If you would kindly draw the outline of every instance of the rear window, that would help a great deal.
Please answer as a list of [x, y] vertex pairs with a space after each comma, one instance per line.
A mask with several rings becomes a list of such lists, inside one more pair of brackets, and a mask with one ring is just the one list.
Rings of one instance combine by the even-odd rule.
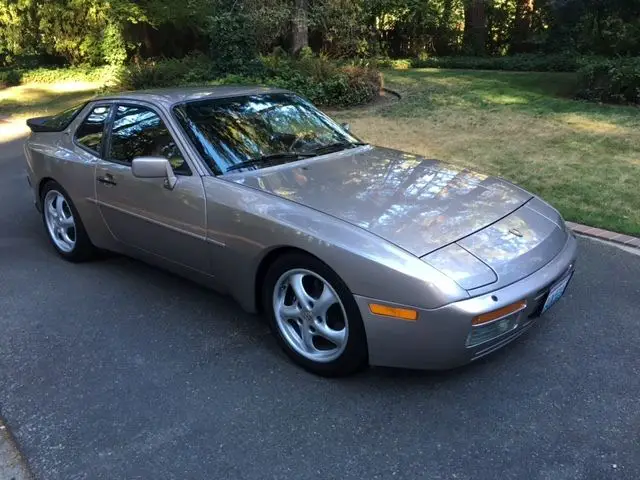
[[66, 129], [73, 120], [85, 106], [88, 103], [84, 102], [84, 103], [74, 106], [62, 112], [53, 116], [47, 117], [42, 119], [40, 123], [43, 126], [48, 128], [52, 130], [56, 130], [60, 131]]

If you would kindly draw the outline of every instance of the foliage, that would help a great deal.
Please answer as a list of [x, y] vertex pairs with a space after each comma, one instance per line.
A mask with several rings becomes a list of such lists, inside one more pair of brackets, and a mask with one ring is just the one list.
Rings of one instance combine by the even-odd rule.
[[97, 68], [89, 66], [76, 66], [78, 67], [56, 68], [39, 68], [31, 70], [26, 70], [21, 73], [21, 83], [45, 83], [68, 82], [98, 82], [106, 84], [112, 82], [117, 75], [118, 69], [110, 66]]
[[133, 46], [124, 37], [124, 26], [147, 20], [142, 9], [132, 0], [112, 0], [108, 2], [100, 0], [0, 0], [0, 54], [4, 53], [6, 62], [18, 55], [46, 54], [63, 57], [70, 64], [122, 64], [126, 59], [129, 51]]
[[578, 73], [579, 79], [579, 86], [578, 97], [603, 102], [640, 104], [640, 57], [632, 58], [594, 61], [581, 68]]
[[195, 84], [205, 82], [215, 78], [215, 66], [205, 55], [197, 54], [178, 59], [152, 59], [138, 62], [128, 66], [121, 71], [118, 81], [119, 88], [131, 90], [168, 87], [170, 86]]
[[579, 68], [581, 60], [576, 55], [564, 54], [516, 54], [516, 55], [496, 57], [473, 57], [463, 56], [418, 58], [411, 61], [411, 66], [415, 68], [439, 68], [462, 69], [494, 70], [523, 71], [573, 72]]
[[228, 84], [263, 85], [289, 89], [298, 93], [321, 105], [348, 106], [368, 103], [378, 95], [382, 84], [381, 74], [376, 70], [365, 66], [339, 65], [324, 56], [303, 56], [299, 58], [293, 58], [278, 50], [271, 55], [261, 58], [253, 68], [242, 73], [220, 73], [219, 66], [203, 55], [191, 56], [181, 59], [166, 59], [146, 61], [132, 65], [124, 70], [120, 78], [120, 87], [127, 89], [143, 89], [181, 85], [212, 84]]
[[[343, 62], [357, 57], [367, 62], [357, 64], [399, 68], [411, 66], [532, 71], [574, 71], [581, 67], [580, 58], [598, 56], [613, 58], [640, 53], [640, 0], [259, 0], [0, 0], [0, 66], [22, 69], [27, 61], [40, 59], [38, 65], [130, 65], [127, 75], [138, 78], [136, 84], [173, 84], [174, 78], [187, 83], [203, 78], [218, 78], [230, 74], [259, 78], [284, 77], [266, 73], [261, 57], [277, 49], [289, 52], [293, 50], [302, 58], [325, 56]], [[197, 71], [190, 75], [172, 70], [189, 67], [197, 51], [208, 58], [205, 76]], [[336, 92], [353, 81], [346, 69], [325, 82], [335, 82], [324, 90]], [[164, 62], [163, 58], [177, 58], [173, 64]], [[306, 69], [302, 62], [295, 68]]]
[[10, 86], [14, 86], [19, 84], [21, 80], [21, 74], [17, 70], [11, 69], [5, 70], [0, 70], [0, 88], [5, 88]]

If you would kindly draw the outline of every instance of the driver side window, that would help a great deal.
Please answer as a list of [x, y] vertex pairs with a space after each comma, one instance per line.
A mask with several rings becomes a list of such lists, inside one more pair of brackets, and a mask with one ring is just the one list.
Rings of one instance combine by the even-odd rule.
[[190, 170], [171, 134], [157, 113], [147, 107], [135, 105], [118, 105], [112, 127], [109, 152], [108, 158], [115, 161], [130, 164], [134, 158], [144, 156], [163, 157], [168, 159], [176, 174], [191, 175]]

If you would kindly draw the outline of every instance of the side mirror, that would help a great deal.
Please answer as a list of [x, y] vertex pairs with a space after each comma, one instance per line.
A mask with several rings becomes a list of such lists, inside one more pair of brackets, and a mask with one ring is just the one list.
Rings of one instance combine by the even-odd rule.
[[341, 125], [343, 129], [347, 131], [348, 132], [350, 132], [351, 128], [350, 124], [348, 123], [342, 123]]
[[170, 190], [174, 188], [177, 180], [170, 163], [165, 157], [138, 157], [133, 159], [132, 164], [132, 172], [135, 177], [140, 178], [165, 178], [165, 186]]

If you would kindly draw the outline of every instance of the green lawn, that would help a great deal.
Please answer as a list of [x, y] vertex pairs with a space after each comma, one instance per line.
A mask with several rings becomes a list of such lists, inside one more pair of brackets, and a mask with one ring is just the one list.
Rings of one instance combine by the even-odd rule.
[[365, 140], [375, 144], [405, 150], [506, 178], [538, 194], [556, 206], [568, 220], [640, 236], [640, 109], [587, 103], [570, 99], [574, 78], [572, 74], [524, 73], [419, 69], [385, 72], [385, 84], [404, 95], [401, 101], [379, 103], [368, 107], [332, 112], [334, 117], [350, 123], [354, 132]]
[[[385, 85], [402, 93], [402, 100], [376, 103], [370, 106], [331, 112], [338, 120], [349, 122], [357, 135], [372, 143], [413, 152], [504, 177], [538, 194], [556, 206], [568, 220], [640, 236], [640, 108], [591, 104], [570, 99], [574, 78], [573, 74], [492, 72], [449, 70], [415, 69], [385, 71]], [[0, 114], [19, 120], [32, 116], [59, 111], [95, 94], [101, 86], [97, 82], [67, 82], [54, 84], [31, 84], [0, 90]]]
[[94, 95], [101, 88], [101, 83], [95, 82], [64, 81], [50, 84], [40, 83], [32, 83], [4, 89], [0, 89], [0, 115], [15, 118], [28, 118], [32, 116], [52, 114], [70, 107]]

